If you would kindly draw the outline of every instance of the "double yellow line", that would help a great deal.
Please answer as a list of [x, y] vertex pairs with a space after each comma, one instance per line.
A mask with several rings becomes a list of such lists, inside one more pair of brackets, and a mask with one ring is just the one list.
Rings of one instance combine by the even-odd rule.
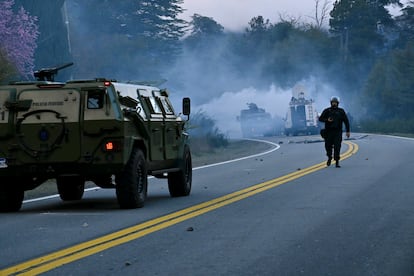
[[[121, 230], [65, 249], [7, 268], [0, 270], [0, 276], [7, 275], [35, 275], [46, 272], [58, 267], [122, 244], [131, 241], [189, 219], [206, 213], [224, 206], [270, 189], [308, 174], [326, 167], [325, 161], [307, 168], [299, 170], [281, 177], [252, 186], [244, 189], [179, 211]], [[346, 159], [358, 151], [358, 145], [347, 140], [348, 150], [341, 155], [341, 159]]]

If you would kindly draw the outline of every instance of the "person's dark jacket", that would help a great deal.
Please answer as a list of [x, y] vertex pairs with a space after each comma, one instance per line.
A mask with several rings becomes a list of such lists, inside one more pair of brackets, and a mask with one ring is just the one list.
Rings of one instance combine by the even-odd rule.
[[[342, 127], [344, 123], [345, 124], [346, 132], [350, 132], [350, 126], [348, 118], [343, 108], [337, 107], [330, 107], [325, 109], [322, 113], [319, 118], [319, 122], [320, 121], [325, 123], [325, 129], [329, 131], [330, 130], [338, 130], [342, 131]], [[332, 122], [328, 122], [328, 118], [332, 118], [333, 120]]]

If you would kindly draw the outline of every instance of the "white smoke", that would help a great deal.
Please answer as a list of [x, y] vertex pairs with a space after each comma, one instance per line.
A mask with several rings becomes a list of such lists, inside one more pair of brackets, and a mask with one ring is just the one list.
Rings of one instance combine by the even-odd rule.
[[271, 85], [269, 89], [265, 91], [261, 91], [251, 87], [243, 89], [240, 91], [230, 91], [226, 92], [206, 103], [195, 108], [203, 111], [215, 121], [217, 126], [221, 132], [230, 138], [238, 138], [242, 136], [240, 127], [240, 123], [236, 117], [240, 115], [240, 111], [247, 108], [247, 103], [255, 103], [260, 108], [264, 109], [274, 117], [284, 118], [285, 116], [289, 101], [291, 97], [291, 91], [278, 88], [273, 85]]
[[[255, 103], [259, 108], [263, 108], [266, 112], [270, 113], [272, 117], [280, 121], [285, 118], [292, 95], [292, 88], [287, 89], [283, 89], [272, 84], [267, 90], [261, 90], [251, 87], [243, 89], [239, 91], [228, 91], [212, 99], [208, 102], [198, 106], [194, 106], [192, 110], [201, 110], [214, 120], [219, 130], [229, 138], [238, 138], [242, 137], [240, 123], [237, 119], [242, 109], [248, 108], [247, 103]], [[323, 109], [329, 106], [329, 100], [332, 95], [340, 96], [331, 85], [325, 83], [321, 83], [314, 78], [299, 82], [306, 90], [306, 98], [313, 99], [318, 113], [321, 113]]]

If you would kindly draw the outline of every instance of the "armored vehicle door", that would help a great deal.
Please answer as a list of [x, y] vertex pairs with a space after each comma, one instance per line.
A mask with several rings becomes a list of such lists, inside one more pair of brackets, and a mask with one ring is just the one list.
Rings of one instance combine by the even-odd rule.
[[182, 129], [183, 122], [181, 120], [177, 120], [177, 117], [174, 112], [171, 102], [170, 102], [166, 91], [162, 91], [158, 93], [153, 92], [155, 97], [162, 108], [164, 115], [164, 141], [165, 159], [172, 159], [177, 158], [178, 154], [180, 137]]
[[[78, 160], [80, 155], [80, 136], [79, 132], [80, 100], [80, 92], [74, 89], [67, 89], [58, 85], [50, 85], [46, 84], [37, 88], [23, 90], [16, 95], [16, 103], [30, 102], [26, 109], [16, 110], [15, 129], [18, 144], [25, 154], [18, 156], [18, 159], [28, 155], [36, 159], [40, 162], [68, 162]], [[64, 146], [68, 144], [71, 146]]]
[[147, 121], [149, 134], [151, 138], [149, 140], [149, 156], [152, 161], [161, 160], [165, 159], [164, 154], [164, 135], [163, 135], [165, 127], [164, 122], [164, 117], [162, 109], [157, 100], [152, 94], [151, 91], [145, 90], [139, 90], [141, 98], [148, 110], [149, 116], [149, 120]]
[[116, 100], [116, 93], [111, 85], [104, 85], [106, 86], [84, 87], [83, 90], [84, 103], [82, 131], [83, 145], [83, 156], [91, 156], [92, 151], [96, 149], [97, 145], [103, 145], [103, 141], [114, 137], [118, 137], [121, 135], [120, 124], [122, 118], [121, 111], [117, 105], [113, 104]]
[[[4, 104], [0, 111], [0, 122], [9, 126], [2, 125], [0, 135], [5, 139], [15, 139], [14, 143], [6, 143], [11, 146], [5, 151], [13, 152], [13, 157], [9, 159], [18, 162], [36, 162], [40, 163], [69, 162], [78, 160], [80, 155], [79, 119], [80, 99], [80, 92], [74, 89], [65, 88], [63, 84], [45, 84], [35, 85], [16, 85], [16, 88], [10, 89], [8, 93], [1, 93], [0, 101]], [[19, 148], [13, 148], [12, 144], [15, 144]], [[70, 147], [64, 146], [70, 142]]]
[[6, 101], [10, 100], [15, 93], [15, 91], [13, 94], [11, 90], [0, 90], [0, 142], [8, 137], [13, 133], [12, 128], [14, 124], [13, 122], [9, 122], [9, 114], [8, 110], [5, 106]]

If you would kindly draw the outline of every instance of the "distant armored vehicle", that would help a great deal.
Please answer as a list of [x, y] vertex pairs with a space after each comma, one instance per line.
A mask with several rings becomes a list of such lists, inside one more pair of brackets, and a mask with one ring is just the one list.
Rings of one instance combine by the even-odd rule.
[[[33, 189], [50, 179], [56, 179], [57, 188], [62, 200], [80, 200], [84, 192], [85, 181], [93, 181], [98, 187], [115, 189], [118, 202], [121, 208], [137, 208], [143, 206], [147, 195], [147, 175], [168, 179], [169, 192], [172, 197], [189, 195], [192, 183], [192, 161], [184, 120], [175, 113], [166, 90], [142, 84], [121, 83], [105, 79], [75, 80], [64, 82], [54, 82], [53, 76], [59, 68], [43, 69], [35, 73], [37, 80], [29, 82], [16, 82], [0, 86], [0, 211], [18, 211], [21, 207], [25, 191]], [[188, 116], [190, 112], [190, 98], [183, 98], [183, 114]]]
[[315, 134], [319, 133], [318, 116], [313, 99], [306, 99], [305, 91], [303, 87], [297, 84], [292, 91], [292, 97], [289, 106], [285, 122], [285, 134], [295, 136], [301, 134], [305, 135], [310, 134]]
[[274, 122], [270, 114], [266, 112], [263, 108], [259, 108], [255, 103], [248, 103], [248, 109], [244, 109], [240, 111], [240, 116], [237, 117], [240, 122], [241, 126], [242, 136], [246, 138], [265, 136], [270, 136], [274, 135], [275, 129]]

